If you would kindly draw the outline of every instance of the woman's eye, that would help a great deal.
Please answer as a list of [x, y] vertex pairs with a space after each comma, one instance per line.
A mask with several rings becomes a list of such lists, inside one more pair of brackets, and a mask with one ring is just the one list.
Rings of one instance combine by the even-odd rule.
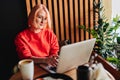
[[46, 18], [43, 19], [46, 20], [47, 20], [47, 16]]
[[38, 18], [43, 18], [40, 16], [38, 16]]

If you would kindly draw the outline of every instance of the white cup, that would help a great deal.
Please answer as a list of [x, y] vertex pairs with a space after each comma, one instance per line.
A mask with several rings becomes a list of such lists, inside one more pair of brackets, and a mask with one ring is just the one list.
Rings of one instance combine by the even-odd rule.
[[19, 60], [18, 67], [20, 70], [23, 80], [33, 80], [34, 72], [34, 63], [32, 59], [24, 59], [20, 61]]

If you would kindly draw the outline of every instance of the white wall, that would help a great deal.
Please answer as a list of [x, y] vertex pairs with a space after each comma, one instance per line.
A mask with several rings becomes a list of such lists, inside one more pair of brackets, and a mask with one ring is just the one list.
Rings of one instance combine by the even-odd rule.
[[[112, 0], [112, 18], [116, 16], [118, 14], [120, 17], [120, 0]], [[117, 31], [119, 34], [120, 37], [120, 27]]]
[[117, 14], [120, 15], [120, 0], [112, 0], [112, 17], [115, 17]]

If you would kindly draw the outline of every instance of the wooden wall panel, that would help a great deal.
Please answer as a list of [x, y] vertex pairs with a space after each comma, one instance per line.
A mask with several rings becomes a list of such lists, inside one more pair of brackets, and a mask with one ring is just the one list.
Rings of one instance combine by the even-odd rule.
[[[52, 0], [48, 0], [48, 9], [50, 13], [51, 20], [51, 24], [53, 25], [53, 16], [52, 7]], [[54, 31], [53, 26], [52, 27], [52, 28]]]
[[79, 19], [78, 14], [78, 0], [74, 0], [74, 16], [75, 14], [74, 19], [75, 17], [74, 22], [74, 26], [76, 26], [75, 29], [75, 33], [76, 31], [75, 36], [75, 41], [78, 42], [79, 40], [79, 31], [78, 24], [79, 26], [78, 21], [78, 17]]
[[65, 35], [64, 33], [65, 37], [66, 40], [67, 38], [67, 41], [70, 37], [69, 33], [70, 33], [69, 25], [68, 14], [68, 0], [64, 0], [64, 25], [65, 23], [64, 28], [65, 30], [64, 31]]
[[39, 0], [37, 0], [37, 4], [41, 4], [41, 1]]
[[[90, 6], [88, 13], [89, 11], [88, 17], [89, 15], [89, 25], [91, 29], [93, 29], [92, 25], [93, 26], [95, 25], [93, 24], [94, 20], [93, 15], [94, 17], [93, 12], [93, 0], [89, 0], [89, 4], [88, 2], [89, 8]], [[89, 34], [90, 38], [93, 36]]]
[[[83, 9], [84, 7], [83, 6], [83, 1], [85, 0], [80, 0], [79, 3], [79, 7], [80, 7], [79, 11], [80, 17], [80, 25], [85, 25], [84, 22], [84, 18], [85, 20], [84, 15], [83, 13], [85, 13], [83, 11], [85, 10]], [[84, 38], [85, 35], [83, 30], [80, 30], [79, 36], [80, 34], [80, 39], [81, 41], [85, 39]]]
[[30, 5], [30, 0], [26, 0], [26, 6], [27, 10], [27, 14], [28, 16], [31, 10]]
[[[88, 23], [89, 25], [88, 19], [89, 21], [88, 15], [89, 11], [88, 13], [88, 6], [89, 8], [88, 1], [89, 0], [84, 0], [84, 5], [85, 11], [84, 9], [85, 16], [84, 14], [85, 18], [85, 24], [87, 29], [89, 27]], [[89, 39], [89, 34], [90, 33], [86, 32], [85, 33], [86, 38], [84, 39]]]
[[70, 20], [70, 24], [69, 22], [70, 26], [69, 25], [70, 29], [71, 37], [70, 38], [71, 42], [74, 42], [74, 25], [73, 12], [73, 2], [71, 2], [75, 0], [69, 0], [69, 12], [70, 16], [69, 14]]
[[36, 5], [37, 4], [42, 4], [46, 5], [46, 6], [48, 9], [50, 13], [50, 15], [52, 22], [52, 28], [55, 34], [57, 35], [59, 41], [60, 40], [66, 40], [66, 39], [71, 41], [72, 43], [84, 40], [91, 38], [93, 37], [89, 34], [89, 33], [82, 30], [80, 30], [78, 26], [81, 25], [85, 25], [88, 29], [88, 27], [93, 28], [94, 24], [95, 26], [94, 20], [97, 19], [95, 16], [96, 15], [93, 10], [93, 0], [26, 0], [27, 14], [28, 16], [30, 12], [32, 7]]
[[64, 33], [64, 25], [63, 12], [63, 4], [62, 0], [57, 0], [60, 2], [58, 2], [59, 10], [58, 14], [59, 13], [58, 15], [60, 16], [58, 16], [59, 18], [59, 22], [60, 32], [61, 40], [64, 40], [64, 36], [65, 38]]

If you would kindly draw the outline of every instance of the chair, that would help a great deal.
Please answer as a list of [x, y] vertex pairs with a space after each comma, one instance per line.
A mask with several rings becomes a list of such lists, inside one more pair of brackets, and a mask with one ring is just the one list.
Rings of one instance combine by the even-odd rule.
[[99, 64], [99, 62], [103, 64], [104, 68], [112, 74], [116, 80], [120, 80], [120, 71], [118, 71], [114, 68], [104, 59], [99, 55], [96, 56], [94, 55], [98, 54], [93, 52], [91, 56], [95, 56], [94, 60], [95, 62], [96, 60]]

